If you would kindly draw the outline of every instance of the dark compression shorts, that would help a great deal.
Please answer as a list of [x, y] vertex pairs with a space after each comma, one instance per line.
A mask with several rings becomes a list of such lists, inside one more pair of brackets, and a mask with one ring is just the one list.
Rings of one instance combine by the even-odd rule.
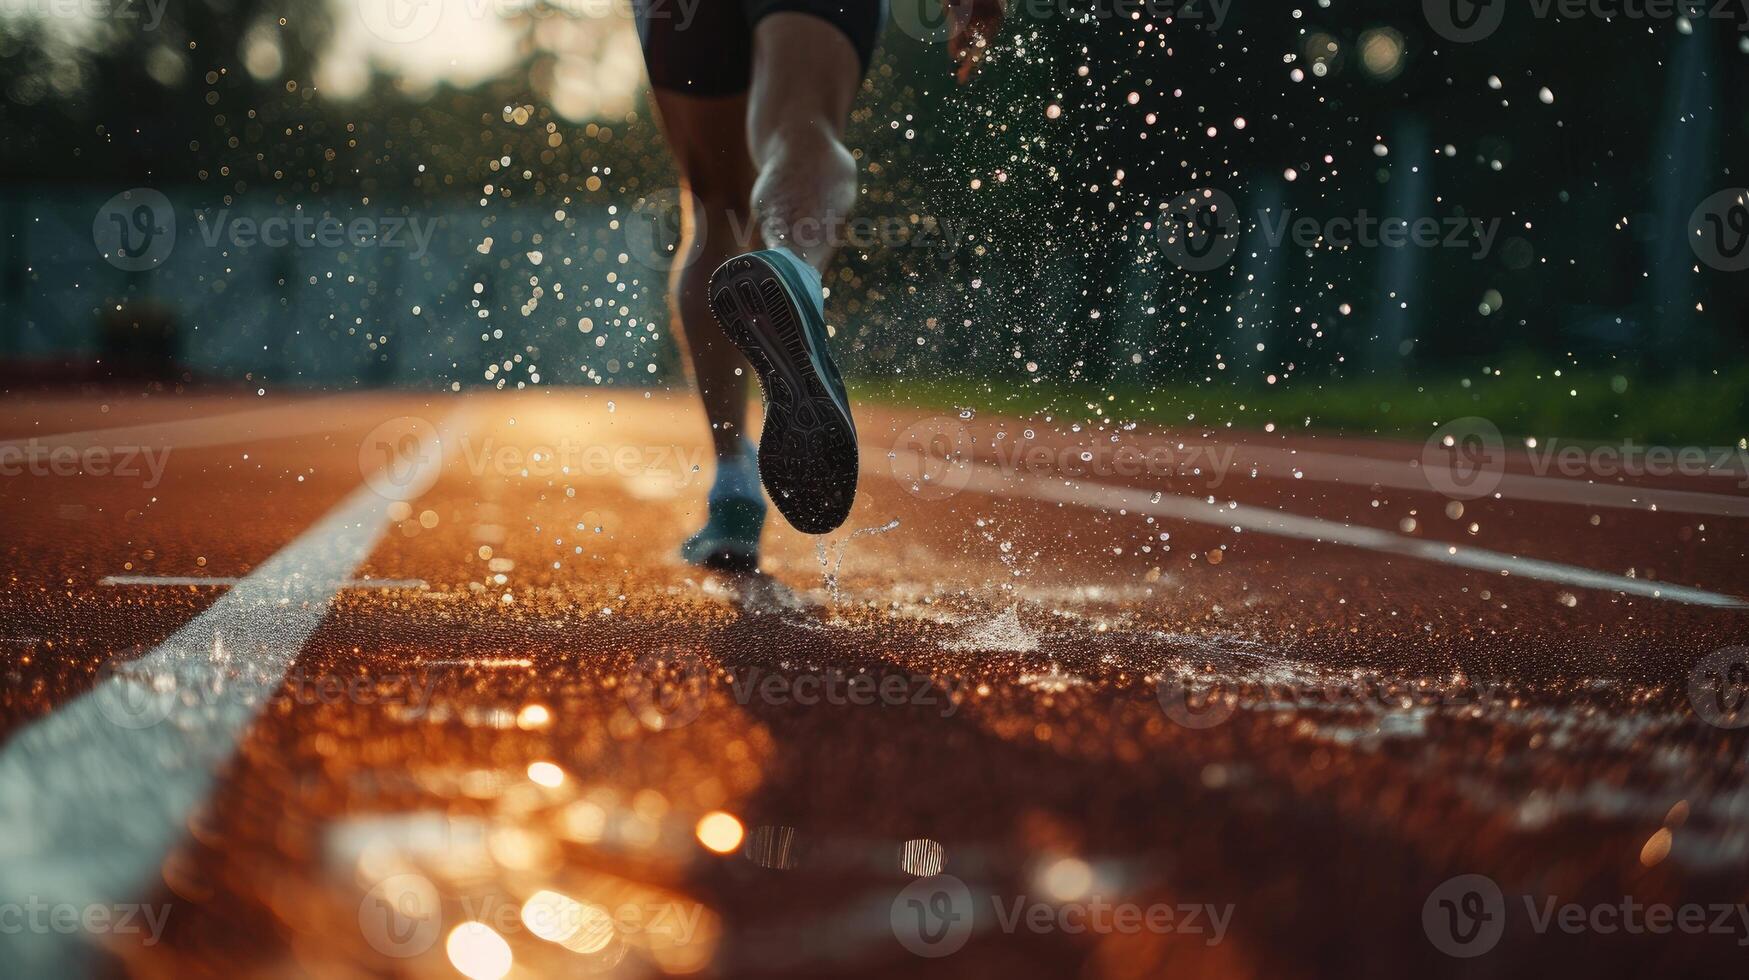
[[754, 27], [764, 17], [772, 13], [793, 12], [816, 16], [838, 28], [846, 36], [858, 56], [862, 73], [868, 70], [886, 14], [886, 0], [635, 0], [639, 38], [652, 85], [668, 91], [701, 96], [729, 95], [747, 91], [751, 78]]

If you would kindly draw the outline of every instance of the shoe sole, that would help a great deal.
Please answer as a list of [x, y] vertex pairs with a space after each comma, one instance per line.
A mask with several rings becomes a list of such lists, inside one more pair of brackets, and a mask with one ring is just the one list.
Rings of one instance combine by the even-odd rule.
[[860, 466], [853, 420], [832, 396], [814, 366], [803, 332], [802, 311], [791, 301], [780, 272], [762, 258], [747, 254], [728, 261], [711, 276], [709, 306], [728, 338], [742, 351], [756, 372], [765, 400], [765, 421], [758, 451], [761, 480], [780, 512], [797, 530], [815, 535], [828, 532], [843, 524], [854, 500]]

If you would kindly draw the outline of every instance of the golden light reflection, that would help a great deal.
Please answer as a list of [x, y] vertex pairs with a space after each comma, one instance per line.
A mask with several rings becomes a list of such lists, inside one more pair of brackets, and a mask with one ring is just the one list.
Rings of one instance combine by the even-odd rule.
[[541, 939], [561, 945], [576, 953], [590, 955], [600, 952], [613, 940], [615, 933], [613, 920], [606, 910], [597, 905], [582, 902], [560, 893], [543, 889], [529, 898], [522, 907], [521, 920], [531, 933]]
[[607, 813], [604, 808], [593, 802], [585, 800], [568, 805], [560, 814], [557, 821], [559, 833], [567, 839], [586, 844], [598, 842], [606, 831]]
[[504, 938], [485, 924], [477, 921], [461, 923], [451, 931], [446, 942], [446, 954], [456, 970], [472, 980], [500, 980], [510, 972], [513, 961], [511, 948]]
[[1669, 855], [1673, 840], [1672, 831], [1666, 827], [1658, 830], [1645, 842], [1639, 856], [1640, 863], [1646, 867], [1651, 867], [1660, 863]]
[[550, 788], [556, 788], [564, 784], [566, 777], [565, 773], [560, 767], [553, 763], [545, 761], [538, 761], [529, 765], [527, 769], [528, 778], [537, 784]]
[[1084, 861], [1070, 856], [1055, 860], [1045, 867], [1038, 879], [1043, 891], [1056, 901], [1064, 902], [1077, 900], [1087, 895], [1094, 884], [1093, 869]]
[[552, 721], [551, 711], [546, 706], [539, 704], [530, 704], [523, 707], [518, 714], [516, 720], [517, 727], [526, 731], [544, 730], [549, 727]]
[[744, 834], [742, 824], [733, 815], [720, 811], [713, 811], [700, 819], [696, 826], [696, 837], [708, 849], [720, 854], [733, 853], [741, 844]]

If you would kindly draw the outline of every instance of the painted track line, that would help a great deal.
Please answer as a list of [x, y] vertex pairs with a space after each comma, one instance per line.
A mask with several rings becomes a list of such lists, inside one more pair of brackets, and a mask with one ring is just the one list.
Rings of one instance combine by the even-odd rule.
[[[1721, 493], [1592, 481], [1509, 472], [1501, 475], [1496, 491], [1503, 499], [1616, 509], [1672, 511], [1712, 516], [1749, 517], [1749, 497]], [[1435, 489], [1419, 460], [1402, 461], [1315, 451], [1238, 445], [1233, 468], [1255, 469], [1260, 477], [1276, 479], [1299, 479], [1362, 486], [1377, 486], [1430, 493]], [[1720, 471], [1715, 476], [1737, 479], [1736, 475]]]
[[[1336, 544], [1505, 576], [1515, 576], [1570, 586], [1718, 608], [1749, 608], [1749, 600], [1681, 585], [1653, 582], [1559, 563], [1520, 557], [1473, 547], [1415, 539], [1379, 529], [1335, 522], [1237, 502], [1210, 504], [1205, 499], [1158, 494], [1145, 489], [1044, 477], [1023, 478], [1007, 476], [995, 466], [975, 464], [966, 466], [964, 489], [999, 496], [1025, 496], [1036, 500], [1104, 511], [1122, 510], [1132, 513], [1321, 543]], [[908, 452], [865, 455], [864, 468], [879, 471], [903, 483], [900, 472], [919, 473], [938, 469], [939, 461]]]
[[[0, 865], [6, 900], [109, 906], [136, 901], [154, 885], [162, 860], [184, 835], [189, 814], [204, 801], [263, 703], [274, 695], [305, 643], [320, 625], [343, 582], [365, 561], [390, 523], [390, 499], [366, 483], [148, 655], [116, 667], [93, 690], [16, 733], [0, 750]], [[91, 949], [81, 935], [0, 931], [0, 961], [21, 976], [73, 976], [88, 972]], [[425, 463], [443, 458], [428, 442], [417, 447], [415, 458]]]
[[[144, 586], [151, 587], [224, 587], [240, 585], [245, 579], [232, 576], [167, 576], [145, 575], [110, 575], [99, 579], [98, 585], [108, 587]], [[334, 587], [341, 590], [354, 589], [403, 589], [413, 590], [429, 588], [428, 583], [421, 579], [346, 579], [332, 583]]]

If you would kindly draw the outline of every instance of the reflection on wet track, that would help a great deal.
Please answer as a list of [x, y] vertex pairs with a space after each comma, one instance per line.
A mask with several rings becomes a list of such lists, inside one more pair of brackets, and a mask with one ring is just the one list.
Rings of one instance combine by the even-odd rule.
[[0, 594], [0, 859], [11, 895], [109, 917], [104, 928], [0, 930], [0, 954], [39, 973], [91, 969], [147, 976], [951, 975], [1222, 976], [1465, 972], [1429, 935], [1447, 881], [1478, 874], [1499, 885], [1510, 921], [1487, 962], [1515, 975], [1594, 965], [1680, 971], [1736, 953], [1737, 934], [1575, 935], [1534, 928], [1525, 911], [1542, 901], [1716, 906], [1744, 902], [1749, 843], [1741, 707], [1720, 694], [1749, 621], [1745, 521], [1713, 483], [1656, 510], [1535, 481], [1457, 506], [1388, 468], [1420, 448], [1298, 438], [1241, 447], [1223, 478], [1004, 471], [992, 447], [1020, 435], [1054, 449], [1107, 438], [1171, 446], [1177, 435], [966, 418], [964, 460], [917, 459], [913, 415], [867, 411], [864, 492], [845, 530], [822, 543], [774, 526], [761, 575], [725, 576], [681, 565], [674, 550], [702, 517], [703, 428], [682, 400], [569, 393], [433, 399], [365, 396], [268, 405], [212, 396], [120, 405], [10, 403], [0, 438], [44, 437], [49, 418], [78, 443], [168, 446], [160, 481], [29, 475], [2, 477], [9, 581]]

